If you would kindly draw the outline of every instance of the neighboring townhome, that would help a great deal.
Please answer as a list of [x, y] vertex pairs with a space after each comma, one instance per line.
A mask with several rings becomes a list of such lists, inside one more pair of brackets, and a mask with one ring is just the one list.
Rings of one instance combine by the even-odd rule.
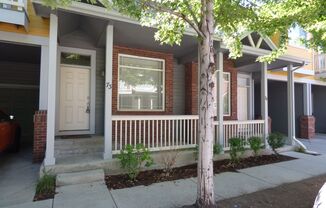
[[[141, 26], [138, 22], [114, 11], [109, 11], [99, 5], [92, 5], [76, 1], [70, 6], [53, 11], [42, 5], [40, 0], [34, 0], [32, 5], [27, 3], [29, 24], [29, 29], [4, 19], [0, 26], [0, 45], [7, 51], [0, 59], [7, 58], [13, 64], [35, 60], [38, 65], [36, 72], [25, 67], [11, 78], [10, 73], [19, 66], [7, 71], [1, 64], [0, 86], [12, 86], [13, 91], [6, 95], [10, 91], [0, 89], [0, 98], [10, 95], [19, 102], [28, 102], [32, 97], [24, 93], [18, 94], [13, 90], [22, 85], [34, 90], [37, 103], [32, 110], [35, 114], [33, 119], [32, 115], [23, 114], [24, 119], [28, 120], [31, 128], [34, 119], [34, 146], [33, 151], [34, 161], [44, 161], [45, 166], [61, 165], [67, 167], [79, 162], [86, 162], [95, 166], [104, 161], [108, 161], [128, 144], [134, 145], [140, 143], [152, 151], [162, 151], [172, 149], [194, 148], [198, 141], [198, 94], [197, 45], [196, 34], [191, 30], [187, 31], [180, 46], [162, 45], [154, 40], [155, 29]], [[316, 117], [318, 131], [320, 119], [316, 114], [321, 110], [322, 103], [312, 107], [312, 99], [320, 99], [324, 96], [319, 85], [326, 85], [314, 77], [315, 53], [303, 48], [289, 47], [288, 53], [280, 57], [271, 64], [255, 62], [257, 57], [268, 54], [277, 48], [277, 37], [270, 39], [253, 32], [243, 37], [243, 57], [235, 60], [228, 59], [228, 51], [219, 37], [214, 40], [220, 48], [217, 57], [218, 63], [217, 82], [220, 88], [215, 94], [221, 102], [216, 103], [215, 142], [222, 145], [225, 150], [229, 149], [228, 139], [237, 135], [247, 139], [252, 136], [259, 136], [266, 138], [270, 131], [280, 131], [288, 135], [288, 144], [295, 144], [295, 137], [313, 137], [310, 127], [314, 129], [312, 112]], [[32, 89], [28, 84], [20, 83], [16, 84], [16, 80], [26, 80], [30, 75], [35, 79]], [[38, 54], [33, 53], [28, 45], [39, 45]], [[20, 11], [4, 8], [19, 15]], [[300, 130], [301, 134], [295, 132]]]

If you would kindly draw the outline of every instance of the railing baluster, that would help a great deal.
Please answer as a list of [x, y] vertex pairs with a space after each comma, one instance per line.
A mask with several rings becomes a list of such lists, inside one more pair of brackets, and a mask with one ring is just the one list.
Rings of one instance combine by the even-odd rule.
[[119, 120], [120, 128], [120, 133], [119, 131], [120, 137], [120, 151], [122, 148], [122, 133], [123, 135], [122, 130], [122, 121], [123, 123], [122, 119], [120, 122]]
[[117, 139], [118, 141], [117, 134], [117, 121], [116, 120], [114, 121], [115, 127], [115, 133], [114, 142], [115, 142], [114, 146], [114, 150], [117, 150]]
[[162, 136], [162, 132], [163, 128], [162, 120], [160, 120], [160, 147], [162, 147], [163, 140]]
[[129, 123], [129, 144], [132, 145], [132, 120], [130, 120]]
[[172, 145], [173, 147], [176, 146], [175, 142], [176, 132], [175, 128], [176, 124], [176, 120], [172, 120]]
[[193, 144], [193, 121], [194, 120], [190, 119], [190, 131], [191, 129], [190, 136], [190, 144]]
[[152, 147], [150, 145], [151, 136], [150, 138], [150, 122], [152, 121], [148, 120], [147, 121], [147, 125], [148, 133], [147, 137], [148, 141], [148, 148]]

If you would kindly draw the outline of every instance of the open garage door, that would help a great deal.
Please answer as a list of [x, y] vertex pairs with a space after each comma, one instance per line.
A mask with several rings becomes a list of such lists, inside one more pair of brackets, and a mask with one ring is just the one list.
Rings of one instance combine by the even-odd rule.
[[40, 56], [41, 51], [39, 47], [12, 44], [0, 42], [0, 51], [4, 52], [0, 57], [0, 109], [6, 113], [14, 116], [14, 117], [21, 127], [21, 143], [32, 144], [33, 140], [33, 116], [35, 111], [38, 110], [39, 96], [40, 63]]

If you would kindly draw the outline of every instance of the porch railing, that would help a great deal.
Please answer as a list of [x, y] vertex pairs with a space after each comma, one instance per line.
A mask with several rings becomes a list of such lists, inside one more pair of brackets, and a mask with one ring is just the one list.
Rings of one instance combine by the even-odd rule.
[[[198, 141], [197, 131], [198, 129], [198, 115], [158, 115], [142, 116], [134, 115], [130, 116], [122, 115], [114, 115], [112, 118], [112, 142], [113, 154], [118, 154], [125, 146], [129, 144], [134, 146], [139, 143], [143, 144], [147, 148], [151, 151], [156, 151], [178, 149], [192, 148], [196, 146]], [[229, 144], [228, 140], [233, 137], [239, 137], [244, 138], [247, 142], [250, 137], [255, 136], [263, 137], [264, 132], [264, 120], [250, 120], [246, 121], [223, 121], [224, 135], [224, 150], [229, 150]], [[215, 142], [218, 143], [218, 122], [214, 122], [215, 128]]]
[[[245, 139], [246, 143], [248, 143], [248, 139], [253, 136], [262, 137], [263, 137], [264, 133], [264, 120], [248, 120], [244, 121], [223, 121], [224, 141], [224, 150], [229, 150], [230, 147], [228, 142], [230, 138], [237, 137]], [[215, 128], [215, 135], [219, 135], [217, 134], [218, 130], [218, 122], [214, 122]], [[218, 137], [216, 136], [216, 142], [218, 142]]]
[[133, 145], [140, 143], [142, 144], [151, 151], [155, 151], [187, 148], [196, 147], [197, 141], [198, 115], [168, 115], [134, 116], [118, 116], [112, 116], [112, 134], [113, 142], [112, 140], [113, 154], [116, 154], [128, 144]]
[[316, 54], [315, 57], [315, 72], [318, 74], [325, 73], [326, 71], [326, 54]]

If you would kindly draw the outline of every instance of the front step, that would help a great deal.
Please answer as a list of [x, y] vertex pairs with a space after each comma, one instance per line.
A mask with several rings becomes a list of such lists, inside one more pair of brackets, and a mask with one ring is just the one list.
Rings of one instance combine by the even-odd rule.
[[104, 145], [104, 138], [102, 137], [98, 137], [94, 136], [96, 137], [84, 138], [63, 139], [56, 139], [55, 142], [55, 149], [54, 147], [55, 153], [55, 157], [58, 158], [64, 158], [66, 157], [78, 155], [93, 154], [103, 153]]
[[100, 181], [100, 182], [104, 182], [104, 173], [103, 169], [94, 169], [96, 170], [83, 171], [79, 172], [67, 173], [58, 174], [56, 178], [56, 185], [59, 186], [71, 185], [80, 184], [90, 183]]

